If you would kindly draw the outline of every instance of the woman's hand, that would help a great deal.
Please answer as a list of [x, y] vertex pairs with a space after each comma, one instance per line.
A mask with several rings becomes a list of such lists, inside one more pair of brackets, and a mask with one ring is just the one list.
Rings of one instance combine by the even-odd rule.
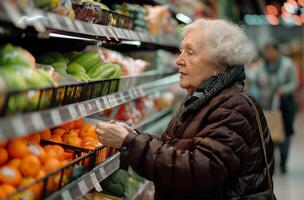
[[118, 123], [99, 122], [97, 126], [96, 132], [97, 132], [99, 140], [103, 145], [116, 148], [118, 149], [121, 148], [122, 145], [124, 140], [129, 133], [129, 132], [122, 124]]

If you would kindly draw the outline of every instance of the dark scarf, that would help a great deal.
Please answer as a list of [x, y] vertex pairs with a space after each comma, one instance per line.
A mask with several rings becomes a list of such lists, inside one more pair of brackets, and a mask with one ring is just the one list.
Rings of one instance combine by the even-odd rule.
[[215, 76], [211, 77], [202, 83], [196, 90], [192, 96], [187, 96], [177, 115], [178, 122], [181, 123], [185, 122], [187, 120], [191, 120], [201, 109], [204, 106], [214, 97], [222, 91], [230, 87], [236, 83], [245, 80], [246, 76], [244, 70], [244, 65], [240, 66], [232, 66], [228, 67], [225, 71], [219, 73]]

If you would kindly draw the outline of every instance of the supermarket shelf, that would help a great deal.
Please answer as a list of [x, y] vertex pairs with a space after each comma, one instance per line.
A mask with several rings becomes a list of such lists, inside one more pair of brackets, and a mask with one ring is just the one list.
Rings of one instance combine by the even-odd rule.
[[[159, 121], [157, 122], [159, 123], [154, 124], [154, 126], [147, 127], [145, 130], [145, 132], [156, 135], [158, 135], [162, 133], [168, 125], [170, 121], [172, 118], [172, 116], [171, 115], [167, 115], [165, 116]], [[172, 109], [170, 112], [173, 113]]]
[[43, 11], [39, 9], [27, 9], [24, 11], [15, 7], [8, 1], [1, 1], [0, 3], [5, 11], [0, 13], [0, 21], [11, 22], [17, 27], [23, 29], [30, 27], [34, 27], [39, 34], [40, 37], [45, 38], [50, 38], [54, 37], [70, 39], [77, 39], [89, 41], [99, 41], [104, 40], [117, 43], [127, 41], [135, 41], [143, 43], [172, 48], [176, 49], [179, 43], [178, 39], [172, 35], [168, 36], [153, 36], [145, 32], [137, 32], [132, 30], [109, 26], [94, 24], [78, 20], [73, 20], [65, 16], [63, 16], [53, 13]]
[[36, 132], [40, 131], [47, 128], [52, 128], [70, 121], [74, 120], [91, 115], [110, 108], [115, 107], [122, 104], [127, 102], [147, 95], [153, 92], [161, 90], [166, 88], [166, 86], [174, 84], [178, 82], [178, 75], [176, 74], [171, 76], [155, 81], [151, 83], [147, 83], [137, 87], [131, 88], [127, 91], [123, 91], [115, 93], [105, 96], [89, 100], [60, 107], [50, 109], [11, 116], [0, 119], [0, 140], [7, 139], [12, 139], [18, 137], [27, 135]]
[[[52, 194], [47, 200], [69, 200], [76, 199], [87, 194], [90, 190], [94, 188], [98, 191], [103, 191], [99, 183], [119, 168], [119, 158], [120, 154], [117, 153], [111, 157], [101, 164], [97, 166], [91, 171], [80, 178], [62, 188], [62, 189]], [[146, 120], [145, 121], [149, 122], [153, 119], [159, 119], [165, 115], [171, 117], [169, 112], [167, 111], [172, 109], [166, 109], [165, 112], [161, 112], [153, 115]], [[148, 185], [144, 184], [136, 196], [140, 196], [144, 191]], [[135, 128], [141, 128], [142, 124], [146, 124], [145, 122], [144, 123], [136, 125]], [[155, 126], [156, 122], [150, 126], [152, 127]], [[138, 199], [135, 196], [131, 199]]]

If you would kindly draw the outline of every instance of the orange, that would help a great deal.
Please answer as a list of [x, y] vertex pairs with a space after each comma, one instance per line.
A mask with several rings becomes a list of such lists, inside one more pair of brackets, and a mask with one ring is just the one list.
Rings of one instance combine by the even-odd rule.
[[15, 192], [16, 191], [15, 187], [11, 186], [13, 185], [7, 184], [4, 184], [0, 185], [0, 199], [3, 198], [4, 198], [9, 195]]
[[0, 148], [0, 166], [4, 165], [7, 161], [8, 159], [8, 154], [6, 150], [7, 149], [5, 149], [1, 147]]
[[61, 136], [57, 135], [52, 135], [50, 139], [48, 140], [56, 143], [63, 143]]
[[9, 184], [13, 186], [18, 186], [18, 185], [21, 181], [22, 177], [20, 172], [16, 168], [11, 166], [6, 165], [0, 168], [0, 184]]
[[34, 178], [38, 179], [42, 178], [46, 175], [44, 171], [41, 169], [40, 169], [36, 177]]
[[84, 148], [90, 149], [94, 149], [98, 147], [99, 145], [98, 146], [98, 141], [92, 137], [86, 136], [88, 137], [83, 137], [82, 140], [81, 146]]
[[77, 134], [79, 137], [80, 129], [73, 129], [70, 131], [75, 131], [73, 132], [77, 133]]
[[49, 173], [59, 168], [60, 168], [61, 165], [59, 160], [55, 158], [49, 158], [51, 159], [47, 159], [42, 168], [45, 173]]
[[44, 148], [46, 155], [46, 159], [53, 158], [58, 159], [56, 150], [54, 149], [52, 145], [48, 145], [44, 146]]
[[10, 141], [7, 146], [8, 153], [11, 158], [20, 158], [20, 159], [24, 157], [29, 154], [27, 142], [27, 140], [23, 139], [15, 139], [17, 140]]
[[48, 178], [47, 185], [47, 192], [52, 192], [58, 189], [59, 189], [61, 176], [61, 173], [56, 173], [58, 174], [53, 175]]
[[11, 159], [13, 160], [8, 160], [10, 161], [6, 164], [13, 167], [14, 167], [18, 169], [21, 163], [21, 159]]
[[57, 128], [55, 129], [54, 129], [52, 133], [54, 134], [52, 135], [57, 135], [61, 137], [64, 135], [65, 131], [65, 130], [61, 128]]
[[41, 139], [45, 140], [49, 140], [51, 137], [51, 133], [49, 129], [47, 129], [45, 130], [40, 132]]
[[21, 165], [20, 163], [19, 169], [22, 175], [25, 176], [35, 177], [38, 173], [40, 169], [41, 165], [39, 160], [38, 157], [32, 154], [30, 154], [21, 160]]
[[75, 121], [74, 120], [75, 124], [74, 128], [76, 129], [80, 129], [82, 127], [84, 120], [84, 118], [81, 118], [79, 119]]
[[73, 153], [71, 152], [65, 152], [65, 160], [72, 160], [73, 158]]
[[69, 137], [65, 137], [64, 143], [70, 145], [80, 147], [81, 145], [81, 139], [79, 137], [75, 136], [71, 136]]
[[46, 158], [46, 154], [44, 150], [39, 144], [33, 144], [35, 143], [31, 144], [28, 145], [28, 149], [30, 153], [35, 155], [36, 156], [37, 156], [40, 161], [40, 163], [44, 163], [44, 162]]
[[64, 150], [61, 146], [57, 145], [53, 145], [53, 148], [56, 152], [58, 160], [60, 161], [64, 160], [65, 156], [65, 154]]
[[96, 138], [97, 140], [97, 135], [95, 129], [96, 129], [95, 126], [94, 126], [90, 124], [87, 124], [83, 126], [80, 130], [79, 136], [82, 138], [85, 137], [89, 136], [90, 137]]
[[34, 143], [39, 144], [41, 139], [41, 138], [40, 134], [36, 133], [31, 135], [28, 137], [28, 142], [30, 143]]
[[0, 147], [4, 147], [7, 143], [7, 141], [5, 140], [0, 140]]
[[75, 131], [75, 129], [71, 130], [65, 133], [62, 137], [63, 141], [67, 140], [67, 138], [72, 137], [79, 137], [79, 132]]
[[66, 131], [68, 131], [74, 128], [75, 124], [74, 122], [71, 122], [64, 124], [58, 127], [64, 129]]
[[[32, 193], [31, 196], [32, 194], [35, 198], [33, 199], [40, 199], [41, 193], [43, 188], [42, 185], [43, 187], [43, 182], [39, 182], [35, 184], [30, 186], [27, 190], [27, 191]], [[19, 185], [20, 188], [25, 187], [29, 185], [35, 181], [36, 180], [32, 177], [24, 177]]]

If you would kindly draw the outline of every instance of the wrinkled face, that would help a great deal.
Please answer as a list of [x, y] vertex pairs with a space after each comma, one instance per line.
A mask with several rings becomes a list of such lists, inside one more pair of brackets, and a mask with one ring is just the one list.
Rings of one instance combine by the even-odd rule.
[[275, 63], [277, 60], [279, 56], [279, 53], [277, 49], [270, 45], [266, 46], [264, 49], [264, 53], [266, 60], [267, 60], [271, 63]]
[[179, 68], [180, 78], [180, 85], [182, 88], [187, 90], [189, 94], [192, 94], [195, 90], [202, 82], [206, 80], [211, 76], [216, 75], [217, 71], [214, 63], [210, 62], [206, 56], [204, 52], [204, 36], [203, 31], [198, 28], [194, 28], [194, 29], [188, 32], [182, 42], [180, 50], [181, 52], [176, 61]]

